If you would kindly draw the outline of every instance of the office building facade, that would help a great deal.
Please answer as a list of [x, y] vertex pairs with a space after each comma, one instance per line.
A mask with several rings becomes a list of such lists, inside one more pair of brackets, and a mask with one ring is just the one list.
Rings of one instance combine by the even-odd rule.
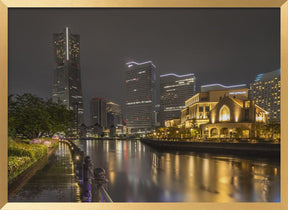
[[107, 124], [108, 128], [115, 127], [115, 128], [119, 126], [117, 125], [121, 125], [122, 127], [122, 120], [121, 107], [120, 105], [115, 103], [111, 101], [109, 101], [106, 106], [107, 116]]
[[165, 120], [171, 120], [176, 118], [180, 118], [181, 114], [181, 110], [185, 107], [185, 101], [194, 95], [196, 90], [196, 77], [192, 74], [179, 75], [172, 73], [168, 74], [160, 75], [160, 108], [159, 119], [161, 127], [165, 126]]
[[129, 132], [133, 133], [140, 132], [147, 132], [154, 128], [157, 120], [155, 108], [157, 103], [157, 83], [156, 66], [150, 61], [141, 63], [131, 62], [126, 63], [125, 79], [126, 93], [126, 124]]
[[268, 112], [268, 121], [275, 121], [279, 123], [280, 121], [280, 69], [267, 73], [257, 75], [255, 79], [250, 85], [250, 92], [249, 96], [253, 101], [254, 99], [255, 103], [264, 109]]
[[81, 81], [80, 55], [80, 36], [71, 33], [70, 29], [66, 26], [65, 32], [59, 33], [53, 35], [55, 55], [55, 65], [53, 86], [52, 97], [52, 102], [57, 103], [61, 103], [65, 105], [69, 110], [73, 110], [75, 114], [76, 124], [80, 125], [84, 123], [84, 116], [83, 103]]
[[107, 106], [106, 107], [107, 102], [106, 99], [105, 99], [93, 97], [91, 98], [90, 99], [90, 119], [92, 126], [97, 125], [104, 129], [108, 128], [107, 127], [107, 110], [106, 112]]

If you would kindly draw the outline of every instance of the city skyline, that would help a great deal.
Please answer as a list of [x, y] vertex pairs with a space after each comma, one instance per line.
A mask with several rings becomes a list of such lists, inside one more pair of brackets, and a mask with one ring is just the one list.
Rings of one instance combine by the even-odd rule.
[[[181, 74], [194, 73], [198, 82], [198, 88], [201, 84], [218, 83], [226, 85], [245, 83], [249, 85], [258, 74], [272, 71], [279, 68], [280, 62], [280, 42], [279, 9], [141, 9], [137, 9], [137, 13], [132, 9], [76, 9], [67, 9], [63, 10], [55, 9], [41, 9], [41, 14], [32, 9], [10, 9], [9, 14], [9, 39], [9, 94], [21, 94], [27, 92], [31, 92], [41, 97], [51, 98], [52, 94], [53, 62], [53, 50], [52, 35], [67, 26], [76, 34], [81, 35], [81, 62], [84, 104], [85, 109], [88, 110], [89, 105], [88, 101], [91, 96], [108, 98], [118, 103], [123, 107], [125, 91], [124, 76], [125, 63], [132, 61], [140, 62], [150, 60], [156, 65], [158, 74], [174, 73]], [[93, 21], [97, 23], [98, 29], [91, 27]], [[201, 22], [196, 21], [195, 17], [201, 18]], [[87, 121], [87, 113], [85, 113], [85, 121]], [[27, 39], [24, 43], [21, 39]], [[32, 73], [35, 77], [31, 78]], [[29, 75], [28, 79], [25, 75]]]

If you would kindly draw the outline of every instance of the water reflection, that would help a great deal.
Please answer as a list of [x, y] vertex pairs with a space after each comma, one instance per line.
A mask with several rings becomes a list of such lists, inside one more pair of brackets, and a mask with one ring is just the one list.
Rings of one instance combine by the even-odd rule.
[[170, 152], [164, 153], [158, 152], [143, 144], [138, 141], [97, 141], [77, 141], [76, 143], [85, 151], [85, 155], [89, 155], [94, 163], [94, 167], [100, 167], [105, 169], [109, 180], [108, 191], [115, 202], [160, 202], [164, 201], [171, 202], [231, 202], [236, 201], [251, 202], [280, 201], [280, 172], [279, 163], [272, 162], [267, 160], [251, 160], [242, 158], [234, 157], [187, 152]]

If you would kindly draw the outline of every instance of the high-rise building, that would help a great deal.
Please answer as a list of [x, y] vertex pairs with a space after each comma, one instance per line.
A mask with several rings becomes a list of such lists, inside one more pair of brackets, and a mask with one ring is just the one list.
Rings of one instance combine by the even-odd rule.
[[90, 99], [90, 114], [91, 118], [90, 118], [92, 126], [93, 125], [97, 124], [101, 127], [105, 129], [106, 127], [107, 129], [107, 119], [106, 102], [107, 104], [106, 99], [98, 98], [94, 98], [94, 97]]
[[84, 124], [84, 118], [83, 103], [81, 81], [80, 56], [80, 36], [71, 33], [70, 28], [66, 27], [65, 31], [61, 33], [54, 34], [53, 36], [55, 53], [56, 67], [54, 71], [53, 92], [52, 101], [56, 103], [61, 103], [65, 105], [69, 109], [75, 111], [75, 118], [78, 125]]
[[280, 122], [280, 69], [276, 70], [268, 73], [258, 74], [255, 79], [250, 85], [250, 98], [255, 101], [255, 103], [264, 109], [268, 112], [268, 119], [269, 121], [273, 121]]
[[120, 105], [113, 102], [109, 101], [106, 106], [107, 116], [107, 124], [108, 128], [114, 127], [118, 127], [116, 126], [122, 124], [122, 120], [121, 109]]
[[133, 133], [136, 132], [145, 132], [150, 130], [154, 128], [156, 124], [157, 116], [156, 112], [155, 107], [157, 103], [157, 83], [156, 66], [150, 61], [141, 63], [131, 62], [126, 63], [126, 81], [125, 79], [126, 87], [126, 119], [128, 131]]
[[168, 74], [160, 75], [160, 110], [159, 117], [160, 125], [163, 126], [165, 125], [165, 121], [181, 117], [181, 111], [185, 106], [185, 102], [188, 98], [192, 97], [195, 93], [196, 87], [196, 82], [195, 84], [196, 77], [192, 74], [179, 75], [172, 73]]

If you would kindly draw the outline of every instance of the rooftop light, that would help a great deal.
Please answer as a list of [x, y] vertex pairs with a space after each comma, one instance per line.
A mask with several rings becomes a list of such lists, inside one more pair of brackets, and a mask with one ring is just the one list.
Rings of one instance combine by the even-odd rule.
[[132, 65], [133, 67], [133, 64], [139, 65], [148, 64], [146, 63], [151, 63], [154, 68], [156, 68], [156, 67], [153, 63], [152, 61], [148, 61], [140, 63], [134, 62], [136, 61], [132, 61], [125, 64], [128, 65], [129, 69]]
[[174, 73], [167, 73], [169, 74], [160, 75], [160, 77], [172, 76], [179, 77], [193, 76], [195, 75], [192, 73], [187, 74], [183, 75], [178, 75]]
[[229, 86], [225, 86], [221, 84], [210, 84], [206, 85], [202, 85], [201, 88], [204, 87], [219, 86], [225, 88], [231, 88], [242, 87], [246, 86], [246, 84], [242, 84]]

